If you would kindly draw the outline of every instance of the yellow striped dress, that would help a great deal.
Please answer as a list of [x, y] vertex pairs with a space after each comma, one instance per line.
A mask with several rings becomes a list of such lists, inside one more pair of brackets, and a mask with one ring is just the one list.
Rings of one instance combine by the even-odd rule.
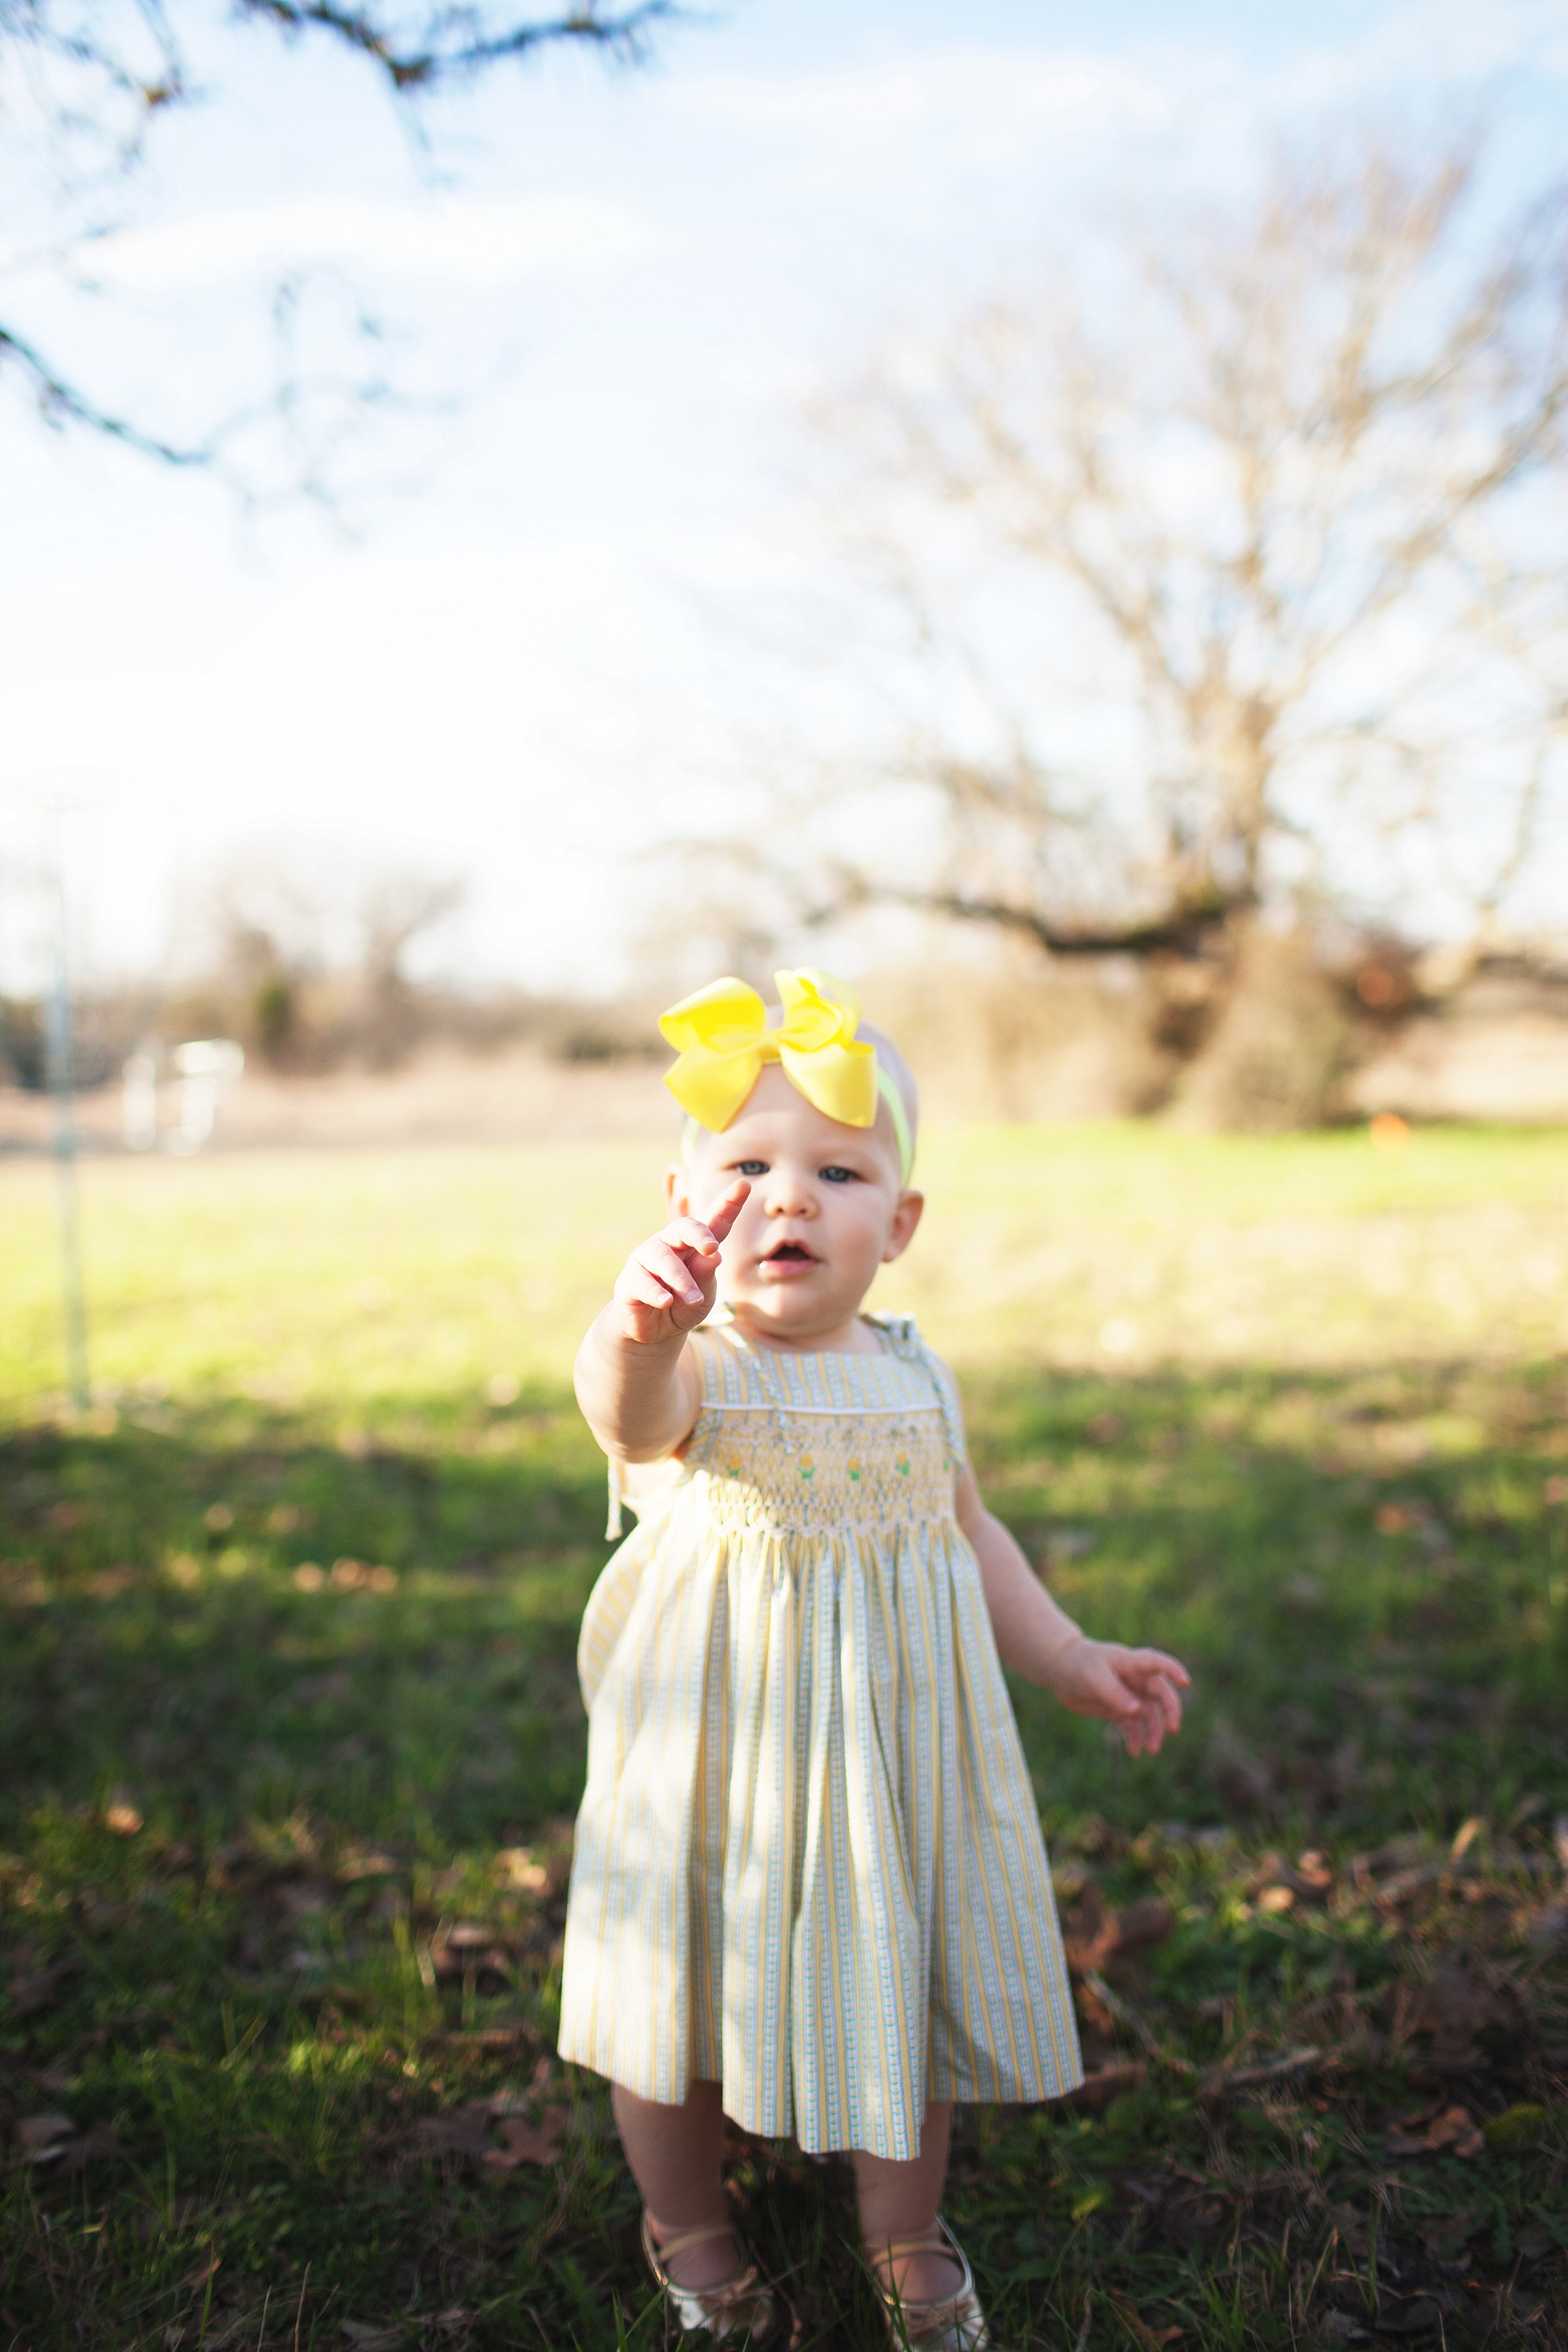
[[753, 1347], [722, 1317], [693, 1336], [704, 1383], [701, 1412], [677, 1476], [639, 1504], [640, 1523], [602, 1572], [584, 1619], [578, 1666], [590, 1719], [588, 1777], [577, 1832], [564, 1950], [561, 2053], [653, 2101], [680, 2103], [693, 2079], [718, 2079], [725, 2110], [743, 2128], [817, 2152], [857, 2148], [898, 2160], [917, 2154], [925, 2100], [1036, 2101], [1061, 2094], [1082, 2079], [1070, 1994], [1037, 1816], [972, 1549], [953, 1517], [963, 1431], [952, 1376], [905, 1318], [875, 1318], [882, 1353], [788, 1355]]

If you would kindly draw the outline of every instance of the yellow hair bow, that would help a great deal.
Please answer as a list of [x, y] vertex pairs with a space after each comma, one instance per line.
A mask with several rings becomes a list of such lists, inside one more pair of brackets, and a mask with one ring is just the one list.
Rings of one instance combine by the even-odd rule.
[[875, 1047], [855, 1040], [860, 1008], [856, 993], [846, 983], [816, 969], [805, 969], [774, 974], [784, 1018], [779, 1027], [768, 1029], [764, 1003], [756, 991], [737, 978], [724, 977], [681, 1001], [659, 1019], [660, 1032], [680, 1055], [664, 1081], [688, 1115], [712, 1132], [726, 1129], [754, 1087], [764, 1063], [779, 1062], [796, 1090], [827, 1117], [860, 1129], [875, 1123], [879, 1090]]

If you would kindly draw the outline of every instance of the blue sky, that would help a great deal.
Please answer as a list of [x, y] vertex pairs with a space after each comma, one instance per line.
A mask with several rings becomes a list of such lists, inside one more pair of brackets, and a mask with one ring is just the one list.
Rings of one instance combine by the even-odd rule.
[[383, 96], [347, 58], [210, 22], [202, 48], [211, 102], [168, 124], [91, 263], [107, 293], [82, 298], [22, 256], [52, 225], [26, 195], [14, 152], [0, 185], [18, 244], [0, 256], [0, 317], [19, 318], [103, 394], [176, 429], [198, 429], [262, 380], [269, 287], [296, 264], [362, 294], [396, 327], [399, 380], [462, 406], [376, 437], [359, 464], [376, 485], [353, 541], [302, 513], [245, 530], [222, 495], [75, 436], [48, 436], [0, 383], [0, 986], [26, 974], [34, 921], [25, 879], [39, 793], [65, 793], [84, 955], [100, 969], [188, 952], [212, 874], [282, 844], [332, 892], [379, 862], [468, 876], [468, 904], [432, 949], [453, 969], [547, 985], [608, 979], [649, 886], [627, 853], [724, 790], [726, 744], [755, 717], [756, 682], [731, 616], [773, 577], [799, 505], [798, 407], [893, 320], [942, 316], [1110, 194], [1234, 180], [1264, 131], [1335, 105], [1465, 107], [1489, 89], [1507, 95], [1523, 174], [1561, 148], [1568, 68], [1568, 8], [1518, 0], [1406, 5], [1017, 5], [972, 0], [741, 0], [664, 36], [651, 72], [622, 75], [563, 58], [435, 107], [423, 159]]

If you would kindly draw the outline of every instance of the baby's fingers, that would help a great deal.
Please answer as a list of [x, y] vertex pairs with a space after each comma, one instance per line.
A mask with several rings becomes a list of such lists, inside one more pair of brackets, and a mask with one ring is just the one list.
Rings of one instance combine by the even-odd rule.
[[1163, 1675], [1151, 1679], [1141, 1693], [1137, 1717], [1131, 1721], [1141, 1745], [1131, 1752], [1157, 1753], [1165, 1737], [1176, 1733], [1181, 1727], [1183, 1714], [1180, 1696]]
[[1122, 1671], [1142, 1681], [1156, 1676], [1163, 1676], [1171, 1683], [1184, 1689], [1190, 1686], [1191, 1677], [1185, 1667], [1173, 1656], [1155, 1649], [1141, 1648], [1122, 1653], [1121, 1662]]
[[616, 1285], [615, 1297], [624, 1304], [637, 1302], [667, 1312], [679, 1304], [691, 1305], [700, 1302], [700, 1293], [696, 1289], [687, 1265], [678, 1255], [657, 1241], [641, 1245], [628, 1261]]
[[1158, 1708], [1167, 1729], [1173, 1732], [1180, 1727], [1183, 1712], [1180, 1691], [1190, 1687], [1190, 1676], [1178, 1662], [1159, 1652], [1137, 1652], [1123, 1663], [1123, 1675], [1141, 1698]]
[[663, 1285], [668, 1296], [663, 1303], [672, 1298], [685, 1305], [697, 1305], [702, 1302], [702, 1289], [686, 1257], [661, 1235], [643, 1244], [634, 1255], [635, 1262], [642, 1272]]
[[674, 1219], [665, 1226], [656, 1239], [680, 1253], [691, 1253], [699, 1256], [712, 1256], [717, 1253], [718, 1239], [709, 1225], [693, 1217], [683, 1216]]

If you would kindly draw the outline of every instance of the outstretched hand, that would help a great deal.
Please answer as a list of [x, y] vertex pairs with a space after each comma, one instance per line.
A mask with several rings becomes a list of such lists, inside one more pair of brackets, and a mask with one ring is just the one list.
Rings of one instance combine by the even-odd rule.
[[1072, 1711], [1110, 1722], [1120, 1731], [1130, 1755], [1157, 1754], [1165, 1737], [1176, 1733], [1182, 1723], [1181, 1691], [1190, 1686], [1190, 1675], [1178, 1660], [1155, 1649], [1133, 1649], [1078, 1635], [1053, 1658], [1050, 1685], [1058, 1698]]
[[654, 1345], [684, 1336], [706, 1319], [715, 1301], [721, 1247], [751, 1191], [750, 1183], [739, 1178], [728, 1187], [706, 1223], [690, 1216], [678, 1217], [632, 1252], [615, 1286], [611, 1327], [622, 1338], [638, 1344]]

